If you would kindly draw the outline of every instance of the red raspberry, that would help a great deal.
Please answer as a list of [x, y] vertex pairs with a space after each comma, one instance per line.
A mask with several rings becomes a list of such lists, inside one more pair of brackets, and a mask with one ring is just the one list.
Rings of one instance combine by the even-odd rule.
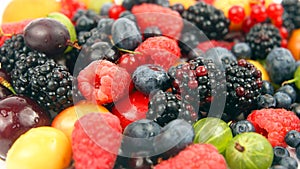
[[129, 93], [129, 87], [131, 80], [130, 76], [126, 70], [122, 68], [111, 62], [104, 60], [98, 60], [100, 61], [95, 61], [88, 65], [85, 69], [81, 70], [78, 76], [78, 87], [83, 96], [88, 100], [94, 101], [96, 100], [98, 104], [104, 104], [111, 103], [118, 100], [125, 95]]
[[87, 9], [86, 5], [84, 3], [77, 0], [61, 0], [61, 7], [62, 7], [60, 11], [62, 13], [67, 16], [71, 21], [73, 17], [74, 16], [78, 9]]
[[198, 169], [202, 168], [209, 169], [225, 169], [227, 168], [225, 159], [224, 158], [213, 145], [209, 144], [192, 144], [183, 150], [177, 155], [174, 157], [162, 162], [154, 167], [154, 169]]
[[129, 98], [124, 98], [115, 104], [115, 105], [112, 109], [112, 113], [116, 115], [120, 120], [122, 128], [125, 129], [126, 126], [131, 123], [138, 120], [146, 118], [146, 113], [148, 110], [148, 106], [149, 100], [148, 96], [147, 96], [142, 93], [138, 91], [136, 91], [129, 95]]
[[141, 29], [142, 34], [146, 28], [150, 26], [157, 26], [161, 31], [164, 36], [167, 36], [175, 39], [179, 39], [183, 25], [183, 21], [180, 15], [177, 11], [174, 11], [169, 8], [163, 7], [159, 5], [153, 4], [149, 4], [145, 3], [140, 5], [135, 5], [132, 9], [132, 13], [136, 16], [138, 24]]
[[[180, 49], [176, 41], [167, 37], [161, 36], [155, 36], [157, 37], [152, 37], [147, 39], [135, 49], [136, 52], [140, 52], [145, 58], [146, 56], [146, 63], [151, 63], [157, 64], [161, 66], [166, 70], [167, 70], [173, 65], [177, 62], [180, 57], [181, 53], [180, 54]], [[144, 64], [146, 64], [145, 63], [141, 63]]]
[[2, 24], [0, 29], [2, 29], [2, 33], [0, 30], [0, 47], [2, 46], [5, 41], [6, 40], [10, 38], [10, 36], [6, 36], [6, 35], [10, 35], [23, 33], [23, 30], [26, 25], [32, 21], [32, 19], [28, 19], [26, 20], [25, 20], [17, 22], [6, 23]]
[[254, 110], [247, 118], [254, 126], [257, 133], [259, 133], [265, 136], [273, 146], [282, 146], [286, 147], [287, 145], [284, 140], [284, 138], [287, 132], [291, 130], [295, 130], [300, 131], [300, 121], [298, 117], [291, 111], [289, 111], [285, 109], [273, 109], [272, 108], [268, 109]]
[[208, 41], [202, 42], [198, 44], [197, 48], [201, 49], [204, 53], [205, 52], [211, 48], [217, 47], [221, 47], [225, 48], [229, 50], [231, 50], [234, 44], [234, 42], [219, 41], [213, 40]]
[[112, 169], [114, 165], [121, 143], [122, 138], [121, 129], [120, 123], [118, 118], [110, 113], [100, 114], [102, 113], [90, 113], [85, 115], [76, 121], [72, 135], [72, 145], [73, 157], [75, 164], [75, 169]]

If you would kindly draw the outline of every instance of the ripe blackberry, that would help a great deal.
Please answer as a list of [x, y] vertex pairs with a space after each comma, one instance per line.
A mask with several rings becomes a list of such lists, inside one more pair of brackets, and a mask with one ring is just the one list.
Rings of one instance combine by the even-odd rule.
[[[225, 98], [225, 79], [224, 72], [217, 68], [216, 64], [210, 59], [204, 59], [201, 57], [199, 57], [194, 60], [191, 60], [187, 63], [176, 66], [169, 69], [169, 75], [172, 80], [172, 89], [173, 93], [181, 95], [182, 99], [186, 100], [193, 105], [195, 110], [200, 112], [202, 111], [207, 112], [210, 110], [210, 106], [213, 99], [221, 98], [222, 94]], [[218, 109], [218, 104], [214, 106]], [[221, 104], [221, 101], [216, 101]]]
[[201, 30], [202, 30], [209, 39], [221, 39], [229, 32], [229, 28], [230, 20], [225, 17], [224, 13], [220, 10], [211, 5], [207, 4], [206, 3], [201, 1], [191, 6], [186, 10], [182, 13], [182, 17], [190, 22], [194, 24]]
[[193, 106], [181, 98], [181, 96], [177, 94], [173, 94], [168, 92], [164, 92], [161, 90], [159, 90], [152, 96], [149, 102], [148, 111], [146, 115], [147, 119], [153, 120], [159, 124], [160, 126], [164, 126], [174, 119], [183, 119], [192, 124], [193, 123], [198, 120], [198, 116], [193, 107]]
[[8, 73], [10, 73], [14, 67], [17, 60], [19, 60], [21, 54], [26, 54], [30, 51], [32, 51], [26, 46], [25, 45], [24, 38], [22, 34], [16, 34], [18, 35], [14, 35], [9, 39], [7, 39], [1, 47], [0, 50], [0, 59], [1, 67]]
[[282, 16], [283, 23], [282, 23], [283, 25], [288, 31], [290, 34], [295, 28], [295, 24], [293, 22], [292, 18], [290, 18], [289, 14], [286, 12], [284, 12]]
[[[31, 53], [27, 55], [29, 56], [23, 58], [16, 63], [16, 67], [12, 72], [12, 84], [15, 89], [17, 93], [26, 95], [31, 98], [37, 101], [44, 109], [49, 111], [53, 116], [73, 104], [72, 84], [74, 79], [72, 75], [68, 71], [66, 67], [61, 65], [56, 64], [54, 60], [50, 59], [45, 59], [45, 56], [38, 53]], [[78, 97], [79, 95], [74, 94], [75, 97]]]
[[295, 26], [296, 30], [298, 28], [300, 28], [300, 9], [299, 11], [300, 5], [300, 1], [296, 0], [283, 0], [281, 3], [284, 9], [288, 14], [288, 16], [292, 21]]
[[231, 62], [226, 68], [225, 73], [226, 71], [226, 82], [227, 94], [225, 107], [224, 111], [229, 117], [230, 115], [233, 119], [241, 113], [247, 114], [250, 113], [253, 109], [257, 108], [257, 98], [260, 94], [261, 87], [263, 82], [261, 77], [262, 75], [260, 71], [252, 64], [243, 59]]
[[281, 36], [279, 31], [276, 27], [271, 24], [263, 23], [258, 23], [251, 28], [249, 32], [246, 36], [246, 41], [249, 45], [251, 49], [252, 53], [252, 59], [265, 59], [272, 49], [276, 47], [280, 47], [281, 41]]

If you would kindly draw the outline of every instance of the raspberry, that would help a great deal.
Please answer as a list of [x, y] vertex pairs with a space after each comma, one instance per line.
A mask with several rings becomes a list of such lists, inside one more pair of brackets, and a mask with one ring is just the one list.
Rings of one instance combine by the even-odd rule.
[[24, 28], [28, 23], [32, 21], [32, 19], [26, 19], [28, 20], [24, 20], [19, 22], [15, 22], [2, 24], [0, 30], [2, 29], [3, 32], [0, 31], [0, 47], [4, 44], [5, 40], [9, 39], [11, 37], [9, 36], [2, 36], [2, 32], [4, 34], [17, 34], [22, 33]]
[[80, 91], [85, 98], [89, 100], [96, 100], [98, 104], [104, 104], [111, 103], [118, 100], [125, 95], [128, 91], [130, 83], [130, 76], [126, 70], [118, 66], [111, 62], [104, 60], [100, 60], [98, 61], [94, 61], [90, 64], [84, 69], [79, 72], [78, 79], [78, 87]]
[[161, 66], [166, 70], [168, 70], [179, 58], [181, 54], [180, 49], [176, 41], [172, 39], [162, 36], [156, 36], [158, 37], [153, 37], [149, 38], [146, 40], [135, 49], [136, 52], [139, 52], [143, 54], [147, 59], [146, 63], [152, 63], [157, 64]]
[[269, 140], [273, 147], [278, 146], [286, 147], [287, 145], [284, 140], [284, 138], [287, 132], [291, 130], [295, 130], [300, 131], [300, 121], [298, 117], [291, 111], [289, 111], [285, 109], [276, 109], [270, 108], [272, 109], [267, 109], [255, 110], [248, 116], [247, 120], [248, 120], [254, 125], [256, 132], [261, 134], [265, 136]]
[[157, 26], [161, 31], [163, 35], [176, 39], [180, 38], [181, 31], [183, 27], [183, 21], [180, 15], [177, 11], [174, 11], [169, 8], [164, 7], [154, 4], [147, 4], [146, 3], [139, 5], [135, 5], [132, 9], [132, 13], [136, 16], [138, 25], [140, 26], [141, 30], [141, 32], [144, 32], [147, 27], [153, 26]]
[[227, 168], [225, 159], [224, 158], [213, 145], [209, 144], [192, 144], [183, 150], [177, 155], [174, 157], [162, 162], [154, 167], [154, 169], [188, 169], [188, 168], [193, 169], [199, 168], [212, 169], [218, 168], [219, 169], [225, 169]]
[[148, 106], [149, 98], [145, 95], [138, 91], [135, 91], [129, 95], [129, 98], [124, 98], [115, 104], [113, 108], [112, 109], [112, 113], [116, 115], [120, 120], [122, 128], [125, 129], [126, 126], [131, 123], [138, 120], [146, 118], [146, 113], [148, 109]]
[[118, 118], [110, 113], [101, 114], [99, 113], [91, 113], [82, 117], [75, 123], [74, 128], [72, 135], [72, 145], [73, 157], [75, 164], [75, 169], [88, 169], [86, 168], [95, 169], [112, 169], [116, 160], [118, 151], [120, 147], [122, 138], [121, 132], [121, 128], [120, 123]]

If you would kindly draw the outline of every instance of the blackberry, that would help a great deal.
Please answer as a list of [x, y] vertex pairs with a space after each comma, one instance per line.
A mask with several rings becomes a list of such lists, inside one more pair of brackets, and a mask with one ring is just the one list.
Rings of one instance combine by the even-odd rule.
[[[208, 112], [210, 109], [211, 102], [215, 96], [215, 98], [221, 98], [222, 95], [225, 96], [225, 77], [224, 72], [217, 68], [216, 64], [210, 59], [205, 59], [199, 56], [197, 59], [191, 60], [187, 63], [179, 65], [175, 67], [171, 67], [169, 70], [169, 75], [172, 80], [172, 92], [175, 94], [181, 95], [182, 99], [185, 100], [193, 105], [195, 110], [201, 112], [201, 111]], [[217, 108], [220, 106], [216, 105], [213, 107]], [[216, 101], [220, 103], [223, 101]], [[215, 112], [218, 113], [218, 111]]]
[[261, 72], [252, 64], [243, 59], [237, 60], [239, 61], [234, 61], [227, 65], [226, 70], [226, 80], [227, 94], [225, 107], [224, 112], [233, 118], [237, 117], [241, 113], [248, 114], [252, 110], [257, 108], [257, 98], [260, 94], [262, 83]]
[[290, 18], [289, 14], [285, 11], [282, 16], [283, 23], [282, 23], [284, 27], [288, 30], [289, 34], [295, 29], [295, 24], [293, 22], [292, 18]]
[[201, 1], [191, 6], [186, 10], [182, 13], [182, 17], [190, 22], [194, 24], [201, 30], [202, 30], [209, 39], [221, 39], [229, 32], [229, 28], [230, 20], [226, 18], [226, 17], [222, 11], [218, 9], [213, 6]]
[[223, 112], [226, 121], [234, 119], [243, 112], [248, 113], [256, 107], [257, 97], [260, 93], [260, 89], [262, 84], [261, 73], [255, 66], [242, 59], [238, 61], [230, 61], [225, 67], [224, 71], [218, 69], [216, 64], [210, 59], [197, 58], [196, 60], [191, 60], [188, 64], [183, 64], [169, 70], [170, 77], [173, 79], [172, 86], [172, 90], [174, 93], [182, 95], [184, 99], [191, 103], [194, 106], [198, 106], [198, 111], [210, 112], [212, 116], [216, 116], [220, 117], [220, 112]]
[[0, 60], [1, 66], [6, 72], [10, 74], [15, 65], [15, 62], [20, 59], [20, 55], [23, 54], [27, 54], [27, 53], [32, 50], [30, 49], [25, 45], [24, 38], [22, 34], [16, 34], [18, 35], [14, 35], [9, 39], [7, 39], [1, 47], [0, 50]]
[[279, 31], [276, 27], [271, 24], [265, 23], [258, 23], [251, 28], [249, 32], [246, 36], [246, 41], [249, 45], [251, 49], [252, 53], [252, 59], [265, 59], [269, 53], [270, 53], [273, 48], [280, 47], [281, 43], [281, 36]]
[[[11, 77], [12, 79], [12, 84], [15, 89], [17, 93], [26, 95], [31, 98], [37, 101], [44, 109], [49, 111], [53, 116], [65, 109], [73, 104], [73, 96], [76, 97], [80, 96], [72, 93], [72, 84], [74, 79], [65, 66], [60, 65], [56, 64], [53, 59], [49, 59], [45, 60], [45, 56], [41, 56], [41, 54], [36, 53], [27, 56], [17, 62], [15, 68]], [[78, 93], [77, 91], [73, 93]], [[76, 90], [74, 87], [74, 91]]]
[[161, 90], [159, 90], [152, 96], [149, 102], [148, 109], [148, 111], [146, 115], [147, 119], [153, 120], [159, 124], [160, 126], [164, 126], [168, 124], [169, 122], [178, 118], [179, 119], [183, 119], [192, 124], [193, 123], [198, 120], [198, 116], [194, 109], [192, 105], [191, 105], [180, 97], [181, 96], [177, 94], [173, 94], [169, 92], [164, 92]]
[[299, 12], [300, 5], [300, 1], [296, 0], [283, 0], [281, 3], [284, 9], [284, 11], [286, 11], [287, 12], [289, 16], [288, 16], [292, 21], [295, 26], [295, 29], [300, 28], [300, 10]]

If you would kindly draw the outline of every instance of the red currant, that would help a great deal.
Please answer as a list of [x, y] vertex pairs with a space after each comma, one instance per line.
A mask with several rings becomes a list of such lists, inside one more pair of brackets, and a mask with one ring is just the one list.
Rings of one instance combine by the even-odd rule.
[[266, 10], [266, 8], [262, 5], [253, 5], [251, 8], [251, 15], [250, 13], [251, 18], [257, 21], [258, 22], [262, 22], [266, 20], [268, 16]]
[[284, 27], [281, 27], [279, 28], [281, 36], [283, 39], [287, 39], [289, 34], [288, 30]]
[[241, 23], [243, 21], [245, 17], [245, 13], [244, 8], [238, 5], [235, 5], [231, 7], [228, 12], [228, 16], [230, 20], [231, 21], [235, 23]]
[[272, 19], [272, 21], [273, 25], [274, 25], [278, 28], [280, 28], [282, 26], [283, 22], [281, 15], [280, 17], [278, 17], [274, 19]]
[[118, 19], [120, 14], [124, 11], [126, 10], [122, 5], [118, 5], [114, 4], [114, 6], [113, 4], [109, 10], [109, 17], [113, 19]]
[[288, 40], [286, 39], [282, 39], [281, 42], [281, 47], [286, 48], [287, 48], [288, 44]]
[[248, 33], [252, 26], [256, 24], [255, 20], [254, 20], [250, 17], [246, 17], [244, 21], [243, 20], [242, 28], [243, 32]]
[[284, 10], [281, 4], [273, 3], [269, 5], [267, 9], [267, 13], [270, 18], [273, 19], [278, 18], [276, 17], [281, 17], [284, 11]]

